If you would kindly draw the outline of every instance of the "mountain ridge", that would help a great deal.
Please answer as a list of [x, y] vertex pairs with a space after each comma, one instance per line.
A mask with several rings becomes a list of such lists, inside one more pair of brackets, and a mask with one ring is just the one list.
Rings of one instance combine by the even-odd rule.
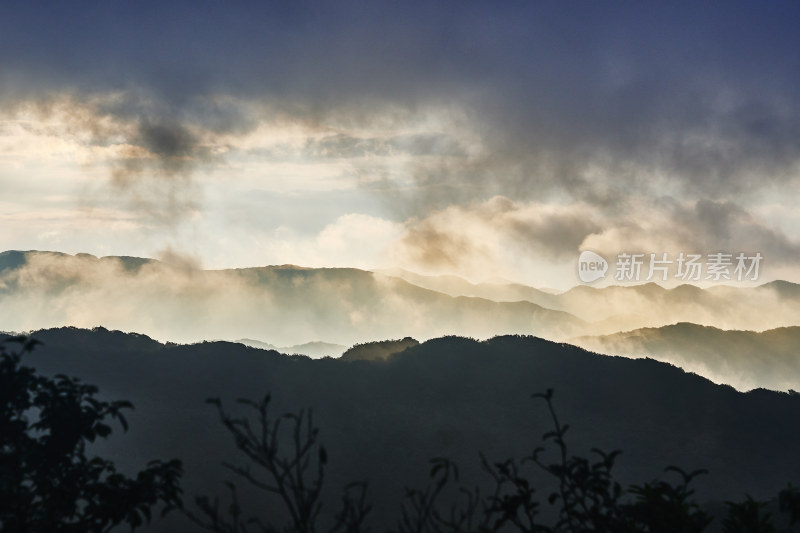
[[[602, 287], [578, 286], [557, 295], [520, 285], [473, 284], [451, 275], [443, 279], [467, 289], [442, 292], [382, 273], [352, 268], [316, 268], [283, 265], [211, 270], [172, 265], [154, 259], [45, 252], [0, 252], [0, 328], [23, 331], [51, 326], [68, 325], [142, 331], [156, 338], [181, 342], [192, 342], [212, 338], [266, 338], [275, 346], [292, 347], [320, 339], [339, 346], [407, 336], [424, 339], [451, 334], [485, 338], [505, 334], [531, 334], [559, 340], [688, 322], [728, 329], [750, 329], [758, 331], [800, 324], [800, 285], [785, 281], [773, 281], [755, 287], [715, 286], [706, 289], [686, 284], [667, 289], [655, 283]], [[418, 276], [431, 286], [433, 277]]]
[[[592, 448], [624, 450], [616, 470], [621, 482], [648, 481], [670, 463], [689, 469], [708, 468], [712, 474], [698, 478], [696, 486], [700, 500], [737, 498], [746, 492], [758, 498], [773, 494], [800, 471], [800, 432], [790, 422], [800, 416], [800, 396], [760, 389], [745, 394], [657, 360], [598, 355], [576, 347], [535, 337], [503, 336], [481, 341], [460, 337], [444, 337], [428, 340], [382, 361], [319, 359], [285, 355], [228, 342], [208, 342], [189, 345], [162, 344], [142, 336], [64, 328], [33, 333], [43, 344], [25, 358], [42, 373], [75, 375], [98, 386], [104, 398], [130, 400], [137, 407], [128, 417], [132, 430], [101, 451], [124, 467], [150, 457], [179, 457], [185, 461], [185, 494], [222, 494], [227, 474], [218, 462], [238, 459], [229, 437], [204, 399], [218, 396], [231, 406], [238, 397], [257, 399], [270, 391], [274, 413], [295, 412], [302, 407], [312, 408], [330, 457], [327, 502], [334, 498], [338, 488], [355, 479], [369, 479], [375, 521], [390, 524], [404, 487], [420, 487], [426, 484], [430, 458], [446, 456], [457, 462], [465, 482], [479, 484], [487, 481], [479, 466], [479, 450], [492, 460], [528, 454], [548, 426], [546, 408], [529, 396], [553, 387], [559, 417], [571, 426], [568, 442], [576, 454]], [[166, 520], [161, 531], [181, 530], [180, 524]], [[769, 454], [752, 454], [768, 442]], [[268, 503], [263, 512], [273, 512]]]
[[710, 326], [683, 322], [659, 327], [641, 328], [607, 335], [577, 337], [568, 342], [596, 352], [634, 357], [652, 357], [658, 360], [671, 363], [707, 377], [718, 383], [725, 382], [742, 391], [762, 387], [780, 390], [800, 389], [800, 326], [785, 326], [762, 331], [744, 330], [726, 330]]

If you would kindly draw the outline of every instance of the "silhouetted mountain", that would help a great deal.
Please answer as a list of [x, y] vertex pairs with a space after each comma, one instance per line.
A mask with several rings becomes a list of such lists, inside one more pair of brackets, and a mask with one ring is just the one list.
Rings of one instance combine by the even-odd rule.
[[[568, 438], [574, 453], [587, 454], [590, 447], [624, 450], [618, 462], [619, 479], [625, 483], [646, 481], [659, 476], [665, 466], [675, 464], [690, 469], [705, 467], [712, 473], [696, 483], [700, 499], [740, 498], [746, 491], [758, 498], [768, 497], [800, 475], [800, 425], [800, 396], [759, 390], [744, 394], [656, 360], [600, 356], [575, 347], [531, 337], [505, 336], [482, 342], [456, 337], [432, 339], [381, 361], [353, 361], [286, 356], [233, 343], [218, 342], [189, 345], [161, 345], [144, 336], [66, 328], [36, 332], [35, 337], [46, 343], [25, 358], [45, 374], [66, 373], [98, 385], [105, 399], [130, 399], [137, 409], [128, 416], [131, 432], [109, 444], [98, 442], [98, 450], [125, 467], [153, 457], [179, 457], [186, 463], [185, 490], [188, 501], [194, 494], [224, 494], [223, 481], [231, 477], [218, 463], [240, 459], [229, 436], [204, 398], [219, 397], [234, 410], [236, 397], [259, 398], [267, 391], [272, 391], [274, 415], [311, 406], [330, 460], [325, 501], [337, 500], [339, 489], [348, 481], [370, 479], [370, 498], [375, 504], [372, 522], [381, 530], [393, 524], [405, 486], [422, 487], [427, 481], [429, 458], [445, 455], [459, 462], [463, 481], [469, 485], [487, 482], [478, 465], [478, 450], [497, 460], [529, 454], [550, 427], [544, 405], [530, 398], [531, 393], [554, 387], [559, 417], [571, 426]], [[188, 530], [180, 515], [156, 524], [163, 532]], [[254, 507], [264, 513], [278, 512], [268, 503], [260, 502]]]
[[384, 360], [391, 356], [404, 351], [408, 348], [419, 345], [418, 341], [409, 337], [403, 339], [397, 340], [378, 341], [355, 345], [342, 354], [341, 359], [345, 361], [367, 360], [376, 361]]
[[575, 338], [570, 342], [588, 349], [603, 353], [640, 357], [646, 356], [671, 363], [710, 378], [717, 382], [730, 384], [741, 390], [763, 387], [778, 390], [800, 389], [800, 327], [779, 328], [762, 332], [726, 330], [686, 323], [681, 323], [659, 328], [647, 328], [604, 336]]
[[264, 350], [271, 350], [280, 351], [280, 348], [269, 343], [264, 342], [252, 339], [239, 339], [234, 342], [240, 343], [247, 346]]

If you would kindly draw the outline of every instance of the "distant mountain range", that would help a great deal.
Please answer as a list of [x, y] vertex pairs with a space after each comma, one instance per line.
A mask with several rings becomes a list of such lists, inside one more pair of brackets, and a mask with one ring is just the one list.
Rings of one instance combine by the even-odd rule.
[[800, 327], [778, 328], [762, 332], [725, 330], [688, 323], [680, 323], [658, 328], [645, 328], [603, 336], [576, 338], [568, 342], [596, 352], [634, 357], [650, 357], [677, 365], [685, 369], [710, 378], [719, 383], [730, 384], [743, 391], [761, 387], [777, 390], [800, 389]]
[[414, 285], [401, 279], [350, 268], [310, 269], [287, 265], [213, 271], [188, 269], [150, 260], [123, 257], [98, 258], [46, 252], [4, 252], [0, 256], [0, 329], [18, 331], [65, 325], [92, 327], [100, 325], [116, 329], [139, 331], [160, 339], [185, 342], [219, 338], [234, 339], [243, 338], [258, 339], [277, 346], [290, 346], [323, 339], [334, 344], [351, 345], [357, 342], [409, 336], [427, 338], [448, 334], [484, 337], [505, 333], [535, 333], [554, 338], [572, 337], [586, 330], [586, 322], [563, 311], [547, 309], [532, 302], [499, 302], [477, 297], [454, 297]]
[[422, 276], [404, 271], [393, 271], [393, 275], [346, 268], [304, 268], [291, 265], [209, 271], [169, 265], [152, 259], [63, 254], [54, 252], [12, 252], [0, 252], [0, 329], [26, 330], [59, 325], [97, 326], [144, 332], [157, 338], [182, 342], [219, 338], [252, 338], [275, 345], [292, 347], [315, 340], [343, 346], [366, 341], [409, 336], [424, 339], [449, 333], [484, 338], [499, 334], [534, 334], [557, 340], [687, 322], [727, 329], [763, 330], [800, 325], [800, 286], [781, 280], [753, 288], [720, 286], [704, 289], [685, 284], [669, 290], [655, 284], [598, 288], [579, 286], [559, 294], [511, 283], [472, 284], [460, 278]]
[[563, 292], [539, 289], [516, 283], [482, 283], [474, 284], [455, 276], [426, 276], [399, 269], [384, 271], [419, 286], [454, 296], [468, 296], [484, 298], [499, 302], [528, 301], [547, 308], [567, 312], [586, 321], [600, 334], [603, 330], [610, 332], [629, 330], [647, 326], [655, 327], [680, 322], [687, 322], [710, 325], [726, 329], [766, 330], [781, 326], [800, 325], [800, 285], [785, 281], [768, 282], [756, 287], [714, 286], [705, 289], [687, 284], [668, 289], [655, 283], [597, 288], [585, 285], [579, 285]]
[[[595, 288], [580, 285], [561, 294], [507, 282], [473, 284], [453, 276], [424, 276], [405, 271], [372, 272], [345, 268], [307, 268], [289, 265], [206, 271], [139, 257], [96, 257], [86, 254], [11, 251], [0, 253], [0, 331], [23, 331], [62, 326], [94, 327], [138, 331], [158, 339], [185, 343], [211, 339], [238, 339], [244, 344], [291, 354], [338, 357], [351, 346], [386, 339], [427, 339], [449, 334], [485, 339], [502, 334], [531, 334], [557, 341], [573, 342], [599, 352], [658, 358], [743, 390], [761, 387], [783, 390], [800, 389], [800, 342], [796, 327], [800, 325], [800, 285], [780, 280], [749, 288], [718, 286], [704, 289], [685, 284], [668, 290], [656, 284]], [[362, 358], [370, 351], [354, 346], [345, 358]]]
[[[122, 468], [141, 467], [146, 459], [179, 457], [185, 462], [184, 490], [189, 506], [195, 494], [225, 495], [224, 481], [230, 478], [219, 462], [240, 460], [231, 439], [204, 398], [219, 397], [233, 410], [238, 397], [257, 399], [270, 390], [275, 415], [311, 406], [330, 460], [325, 501], [335, 502], [340, 487], [352, 480], [369, 480], [370, 501], [375, 504], [371, 522], [385, 528], [395, 523], [405, 487], [424, 487], [431, 457], [446, 456], [458, 462], [463, 480], [469, 486], [488, 482], [477, 461], [480, 450], [494, 461], [530, 453], [550, 426], [544, 404], [530, 395], [553, 387], [559, 418], [571, 426], [567, 441], [575, 454], [588, 454], [591, 447], [623, 450], [616, 472], [623, 483], [644, 482], [660, 477], [667, 465], [711, 470], [695, 482], [700, 500], [741, 499], [746, 491], [758, 499], [772, 496], [789, 481], [800, 480], [800, 432], [796, 423], [800, 416], [800, 396], [759, 390], [744, 394], [658, 361], [597, 355], [575, 347], [531, 337], [504, 336], [481, 342], [457, 337], [439, 338], [418, 344], [409, 340], [371, 345], [381, 350], [406, 347], [387, 357], [369, 357], [365, 348], [359, 360], [313, 359], [251, 348], [238, 343], [217, 342], [188, 345], [162, 344], [146, 336], [99, 329], [60, 328], [35, 332], [34, 337], [45, 343], [24, 359], [45, 374], [66, 373], [100, 386], [102, 398], [131, 400], [137, 409], [127, 416], [132, 429], [126, 434], [118, 430], [108, 442], [95, 443], [95, 451], [116, 460]], [[187, 523], [175, 513], [149, 531], [184, 531]], [[263, 513], [279, 512], [269, 503], [259, 499], [253, 507]]]
[[277, 351], [284, 354], [295, 355], [304, 355], [315, 358], [324, 357], [339, 357], [347, 350], [347, 346], [336, 344], [317, 341], [314, 341], [292, 346], [282, 347], [278, 347], [268, 343], [252, 339], [240, 339], [234, 342], [237, 342], [252, 347], [261, 349]]

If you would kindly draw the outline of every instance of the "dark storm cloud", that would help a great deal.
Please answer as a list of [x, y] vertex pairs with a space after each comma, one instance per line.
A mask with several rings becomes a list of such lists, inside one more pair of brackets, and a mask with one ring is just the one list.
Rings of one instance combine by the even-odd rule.
[[766, 225], [742, 207], [730, 201], [716, 201], [702, 200], [689, 207], [677, 207], [673, 213], [673, 223], [690, 229], [693, 234], [693, 239], [698, 249], [708, 251], [749, 252], [760, 252], [773, 264], [796, 265], [800, 257], [800, 241], [791, 238], [779, 230]]
[[[664, 176], [688, 195], [731, 198], [750, 192], [757, 184], [778, 185], [790, 179], [800, 155], [800, 36], [795, 27], [800, 5], [793, 2], [748, 3], [732, 2], [654, 4], [633, 2], [601, 3], [539, 3], [417, 2], [208, 4], [140, 2], [136, 3], [4, 4], [0, 18], [0, 88], [7, 101], [29, 94], [68, 90], [80, 95], [106, 91], [138, 92], [176, 122], [177, 138], [165, 131], [139, 132], [144, 144], [154, 135], [166, 141], [150, 150], [170, 165], [183, 160], [183, 131], [193, 125], [216, 131], [245, 131], [253, 125], [252, 116], [208, 102], [220, 94], [266, 102], [300, 118], [346, 116], [356, 123], [391, 107], [415, 112], [426, 106], [456, 105], [468, 112], [485, 148], [482, 156], [468, 161], [448, 161], [410, 169], [424, 191], [410, 200], [438, 206], [448, 198], [465, 199], [502, 193], [523, 199], [558, 189], [588, 201], [612, 203], [633, 191], [648, 191], [652, 175]], [[436, 152], [423, 142], [421, 151]]]
[[162, 171], [168, 174], [187, 172], [194, 163], [209, 157], [208, 151], [186, 127], [176, 122], [152, 122], [145, 118], [137, 125], [136, 134], [130, 141], [136, 146], [143, 148], [149, 156], [153, 157]]
[[193, 147], [196, 143], [194, 137], [184, 128], [179, 125], [159, 124], [154, 124], [145, 122], [139, 125], [139, 138], [142, 146], [152, 153], [167, 160], [180, 160], [190, 156], [193, 151]]
[[199, 138], [180, 122], [161, 119], [157, 120], [142, 118], [136, 123], [130, 136], [126, 139], [128, 147], [123, 157], [111, 161], [111, 182], [115, 189], [125, 195], [134, 208], [153, 220], [169, 226], [174, 226], [199, 207], [199, 192], [190, 179], [192, 171], [199, 165], [214, 159], [208, 147], [203, 144]]

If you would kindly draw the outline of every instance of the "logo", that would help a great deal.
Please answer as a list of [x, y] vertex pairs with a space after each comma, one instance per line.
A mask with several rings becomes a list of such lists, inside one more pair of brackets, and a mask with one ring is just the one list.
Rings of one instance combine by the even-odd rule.
[[581, 281], [585, 283], [591, 283], [599, 279], [605, 278], [607, 272], [609, 267], [608, 263], [603, 257], [596, 253], [588, 250], [581, 253], [578, 260], [578, 274]]
[[[666, 252], [659, 253], [623, 252], [617, 255], [613, 270], [614, 280], [622, 282], [633, 282], [657, 280], [664, 281], [674, 278], [683, 281], [756, 281], [759, 277], [761, 267], [764, 257], [760, 252], [717, 252], [705, 254], [681, 252], [677, 254]], [[581, 252], [578, 261], [578, 276], [583, 283], [590, 283], [606, 277], [609, 269], [609, 263], [600, 255], [589, 250]]]

